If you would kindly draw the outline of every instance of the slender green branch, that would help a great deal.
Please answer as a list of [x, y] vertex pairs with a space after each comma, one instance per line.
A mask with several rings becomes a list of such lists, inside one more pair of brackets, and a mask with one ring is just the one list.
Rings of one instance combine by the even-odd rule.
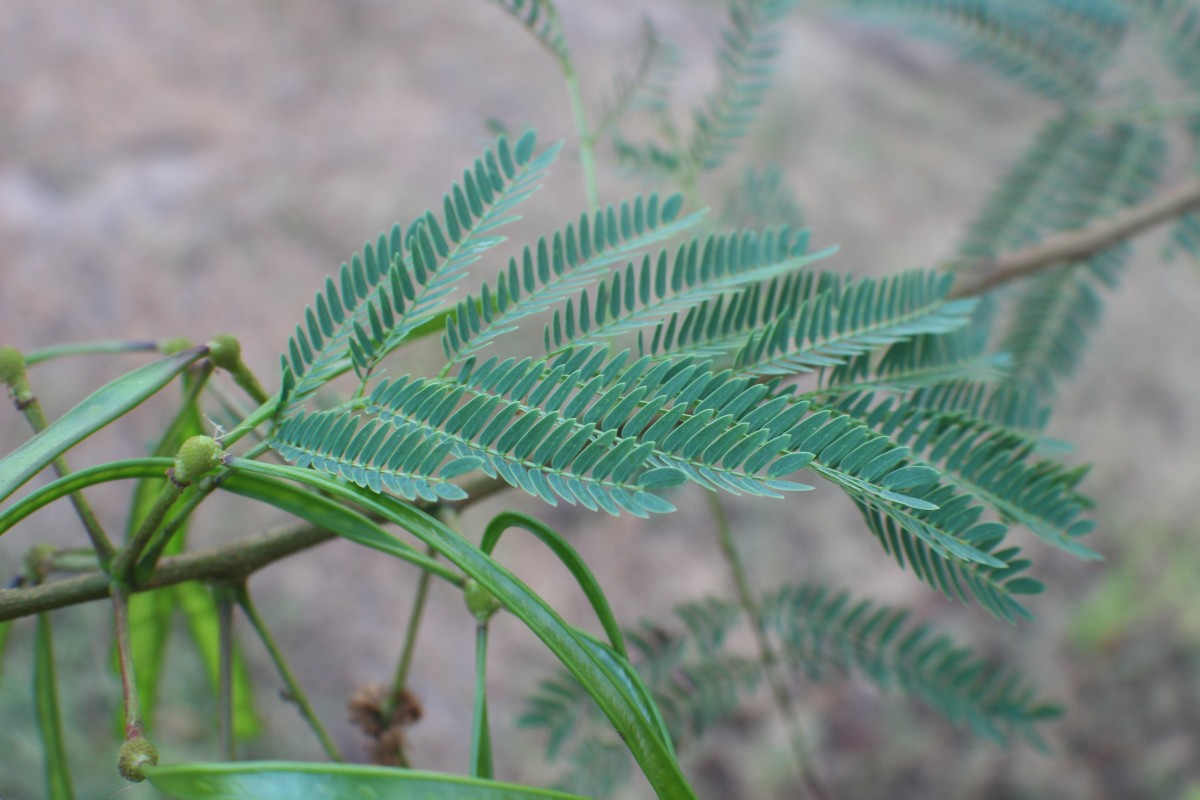
[[218, 628], [217, 693], [217, 719], [219, 750], [221, 759], [228, 761], [237, 761], [233, 719], [233, 633], [232, 629], [233, 601], [233, 593], [228, 585], [220, 584], [213, 587], [215, 597]]
[[344, 758], [316, 714], [302, 688], [296, 680], [283, 655], [258, 612], [250, 597], [246, 585], [243, 581], [237, 585], [234, 591], [236, 600], [269, 654], [286, 687], [287, 699], [296, 704], [302, 715], [320, 742], [322, 747], [331, 760], [342, 763]]
[[[418, 581], [406, 629], [401, 653], [393, 679], [391, 690], [384, 699], [383, 708], [383, 718], [390, 718], [394, 712], [398, 700], [407, 686], [408, 676], [410, 670], [421, 620], [422, 620], [432, 575], [429, 571], [422, 571]], [[436, 552], [431, 548], [427, 548], [427, 554], [432, 558], [436, 558]], [[405, 761], [403, 753], [399, 753], [401, 760]]]
[[480, 619], [476, 626], [476, 646], [474, 707], [470, 757], [471, 763], [471, 775], [476, 778], [491, 779], [494, 774], [494, 768], [488, 717], [488, 707], [486, 685], [488, 632], [489, 628], [487, 619]]
[[797, 769], [806, 788], [813, 797], [824, 800], [833, 796], [814, 772], [808, 746], [798, 724], [794, 702], [780, 672], [779, 659], [768, 637], [761, 609], [753, 594], [743, 562], [736, 548], [728, 518], [716, 492], [705, 492], [717, 530], [718, 541], [724, 558], [730, 569], [734, 582], [739, 604], [752, 629], [758, 654], [758, 660], [771, 691], [777, 709], [786, 727]]

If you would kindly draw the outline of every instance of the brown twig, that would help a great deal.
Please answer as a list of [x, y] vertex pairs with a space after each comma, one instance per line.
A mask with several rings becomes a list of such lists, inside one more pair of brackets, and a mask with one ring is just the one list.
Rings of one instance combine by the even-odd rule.
[[959, 266], [960, 279], [950, 294], [951, 298], [971, 297], [985, 293], [1011, 281], [1028, 276], [1059, 264], [1088, 257], [1142, 232], [1200, 208], [1200, 177], [1185, 182], [1143, 203], [1101, 220], [1085, 228], [1054, 235], [1037, 244], [994, 258]]

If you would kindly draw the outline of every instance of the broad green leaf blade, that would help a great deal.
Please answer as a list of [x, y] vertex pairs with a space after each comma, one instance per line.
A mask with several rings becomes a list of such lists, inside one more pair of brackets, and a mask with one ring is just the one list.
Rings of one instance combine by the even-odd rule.
[[[176, 585], [170, 589], [175, 595], [175, 602], [183, 612], [214, 691], [217, 684], [219, 650], [218, 621], [215, 601], [210, 592], [196, 582], [187, 582]], [[233, 731], [235, 739], [242, 740], [252, 738], [260, 733], [262, 725], [253, 704], [253, 690], [248, 671], [240, 648], [235, 645], [233, 652]]]
[[595, 612], [614, 650], [623, 656], [627, 655], [622, 633], [604, 593], [597, 580], [580, 554], [557, 532], [537, 519], [516, 511], [505, 511], [493, 518], [485, 530], [481, 543], [481, 549], [490, 556], [504, 531], [516, 526], [533, 534], [548, 546], [573, 575]]
[[[426, 514], [387, 495], [377, 495], [325, 478], [313, 470], [235, 459], [230, 463], [235, 469], [258, 475], [294, 480], [355, 503], [368, 511], [379, 514], [408, 531], [438, 552], [494, 595], [507, 610], [527, 625], [588, 690], [613, 724], [638, 762], [651, 785], [663, 800], [696, 797], [682, 773], [669, 743], [663, 739], [656, 722], [645, 715], [638, 698], [632, 695], [621, 678], [602, 660], [597, 658], [583, 637], [520, 580], [452, 530]], [[359, 543], [375, 547], [375, 541], [367, 540]], [[356, 542], [351, 533], [338, 532]]]
[[74, 796], [63, 739], [58, 700], [51, 625], [49, 615], [44, 613], [38, 616], [35, 638], [35, 651], [33, 685], [36, 713], [45, 762], [47, 793], [48, 800], [71, 800]]
[[408, 800], [585, 800], [578, 796], [556, 791], [454, 775], [370, 766], [277, 762], [241, 762], [208, 764], [185, 764], [144, 768], [147, 779], [156, 788], [181, 800], [356, 800]]
[[96, 391], [31, 439], [0, 460], [0, 502], [5, 499], [59, 456], [81, 441], [131, 410], [160, 390], [192, 363], [209, 352], [206, 346], [192, 348], [129, 372]]

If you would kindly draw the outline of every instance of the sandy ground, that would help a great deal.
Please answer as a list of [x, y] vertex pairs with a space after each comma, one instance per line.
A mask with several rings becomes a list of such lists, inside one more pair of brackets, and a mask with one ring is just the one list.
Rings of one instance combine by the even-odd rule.
[[[241, 337], [250, 365], [273, 384], [280, 350], [320, 281], [365, 239], [430, 207], [490, 139], [485, 120], [536, 127], [546, 143], [571, 135], [560, 78], [544, 53], [493, 5], [465, 0], [190, 2], [42, 0], [5, 5], [0, 17], [0, 341], [24, 348], [95, 338], [202, 340], [226, 330]], [[1097, 466], [1085, 486], [1097, 499], [1105, 566], [1084, 565], [1031, 545], [1052, 590], [1034, 604], [1039, 622], [1012, 628], [946, 602], [891, 565], [838, 494], [829, 488], [783, 503], [730, 502], [740, 541], [758, 584], [831, 579], [883, 601], [901, 603], [1030, 672], [1072, 711], [1053, 731], [1058, 758], [977, 743], [920, 711], [853, 681], [809, 689], [800, 699], [821, 772], [843, 797], [1166, 798], [1200, 787], [1200, 627], [1189, 587], [1200, 566], [1193, 492], [1200, 481], [1200, 414], [1195, 403], [1200, 275], [1188, 262], [1163, 262], [1153, 242], [1144, 247], [1052, 429]], [[841, 245], [835, 267], [862, 274], [935, 263], [948, 255], [984, 193], [1050, 108], [935, 49], [821, 17], [800, 15], [790, 23], [776, 90], [749, 147], [750, 163], [778, 162], [803, 206], [817, 243]], [[365, 743], [345, 721], [344, 703], [358, 685], [386, 680], [393, 668], [412, 594], [413, 571], [340, 542], [262, 572], [251, 588], [340, 744], [359, 759]], [[620, 619], [659, 618], [677, 601], [730, 589], [700, 503], [684, 501], [684, 512], [648, 524], [555, 510], [538, 512], [572, 537], [607, 586]], [[411, 735], [414, 762], [430, 769], [464, 770], [470, 714], [471, 622], [452, 593], [437, 590], [412, 676], [427, 713]], [[107, 797], [123, 788], [112, 769], [111, 725], [120, 693], [109, 669], [102, 606], [58, 612], [60, 669], [73, 677], [63, 702], [81, 797]], [[743, 725], [690, 756], [702, 795], [712, 797], [794, 797], [783, 741], [762, 704], [752, 706]], [[536, 780], [547, 777], [538, 739], [509, 725], [550, 659], [513, 620], [495, 629], [493, 702], [501, 777]], [[39, 764], [27, 696], [31, 625], [16, 626], [0, 686], [0, 798], [40, 796]], [[638, 31], [643, 3], [561, 3], [586, 93], [603, 97]], [[167, 759], [211, 756], [211, 700], [181, 643], [155, 734]], [[707, 51], [722, 17], [716, 6], [657, 1], [649, 13], [690, 55], [680, 91], [695, 96], [712, 76]], [[243, 748], [249, 757], [316, 758], [319, 753], [291, 707], [279, 701], [265, 655], [248, 643], [269, 734]], [[60, 361], [36, 370], [35, 385], [52, 415], [132, 363], [127, 358]], [[529, 204], [519, 234], [547, 232], [584, 207], [581, 184], [570, 146], [547, 186]], [[574, 620], [586, 623], [585, 603], [549, 556], [531, 543], [513, 540], [499, 554]], [[78, 465], [141, 453], [171, 409], [158, 400], [95, 438], [75, 459]], [[0, 576], [12, 575], [32, 541], [79, 542], [71, 517], [52, 509], [0, 542]], [[231, 501], [208, 510], [192, 541], [212, 544], [279, 519]], [[534, 505], [511, 494], [474, 508], [461, 523], [476, 533], [490, 511]], [[94, 500], [114, 528], [124, 519], [120, 492], [96, 491]], [[25, 436], [19, 417], [0, 412], [0, 450]], [[635, 187], [602, 170], [604, 198], [617, 199]], [[735, 166], [706, 186], [714, 198], [738, 176]], [[433, 351], [415, 353], [402, 369], [436, 367]], [[155, 796], [141, 786], [120, 795], [131, 800]]]

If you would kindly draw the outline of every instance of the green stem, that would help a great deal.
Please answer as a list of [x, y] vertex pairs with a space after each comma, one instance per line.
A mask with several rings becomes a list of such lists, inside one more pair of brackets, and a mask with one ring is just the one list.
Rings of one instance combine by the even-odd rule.
[[471, 775], [477, 778], [490, 779], [495, 776], [488, 718], [486, 684], [488, 632], [488, 623], [480, 620], [476, 627], [476, 660], [474, 705], [471, 747]]
[[38, 618], [36, 630], [34, 684], [35, 709], [43, 747], [46, 773], [47, 799], [52, 800], [72, 800], [74, 795], [64, 741], [58, 697], [58, 687], [54, 661], [53, 638], [49, 614], [41, 614]]
[[250, 622], [263, 645], [267, 650], [280, 676], [287, 688], [287, 696], [290, 701], [294, 702], [320, 742], [328, 757], [333, 761], [342, 762], [344, 758], [316, 714], [301, 687], [296, 680], [283, 655], [251, 600], [244, 581], [234, 589], [236, 601]]
[[129, 741], [138, 738], [144, 737], [145, 732], [136, 680], [130, 635], [128, 607], [128, 594], [124, 586], [115, 580], [110, 587], [114, 616], [114, 625], [116, 644], [124, 704], [125, 728], [125, 740]]
[[777, 709], [788, 731], [789, 740], [798, 771], [805, 786], [813, 797], [823, 800], [833, 796], [813, 771], [808, 747], [797, 722], [793, 700], [780, 673], [779, 659], [768, 637], [761, 609], [754, 597], [744, 565], [737, 551], [728, 518], [716, 492], [705, 492], [715, 524], [722, 554], [730, 569], [734, 581], [739, 604], [753, 631], [759, 662], [770, 689]]
[[165, 482], [153, 506], [137, 530], [116, 557], [112, 564], [111, 573], [116, 579], [126, 583], [139, 583], [135, 579], [135, 569], [141, 556], [162, 524], [167, 513], [181, 497], [186, 487], [176, 482], [170, 468], [168, 474], [169, 479]]
[[[562, 72], [571, 110], [573, 123], [578, 137], [580, 165], [583, 176], [586, 196], [590, 211], [594, 213], [599, 207], [599, 201], [594, 156], [595, 138], [589, 127], [579, 79], [565, 42], [561, 41], [560, 47], [551, 48]], [[557, 9], [551, 0], [543, 0], [542, 5], [553, 27], [561, 33], [562, 28]]]
[[[419, 578], [406, 630], [401, 654], [392, 683], [392, 687], [384, 701], [383, 710], [383, 717], [388, 720], [395, 711], [396, 703], [407, 686], [408, 676], [415, 650], [417, 636], [425, 607], [432, 575], [429, 571], [422, 571]], [[436, 559], [438, 553], [432, 548], [427, 548], [427, 553], [431, 559]]]
[[233, 602], [232, 591], [227, 585], [214, 586], [218, 627], [217, 714], [219, 750], [223, 761], [237, 761], [236, 744], [233, 725], [233, 644], [232, 621]]

